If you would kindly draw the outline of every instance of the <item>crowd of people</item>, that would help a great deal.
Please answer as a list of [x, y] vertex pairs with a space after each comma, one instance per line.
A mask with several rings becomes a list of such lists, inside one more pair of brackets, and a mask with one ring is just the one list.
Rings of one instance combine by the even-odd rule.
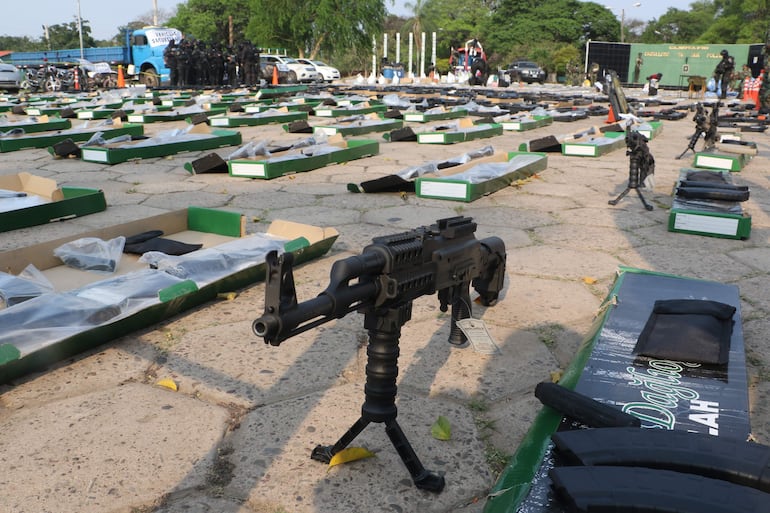
[[201, 40], [182, 39], [178, 44], [172, 39], [164, 51], [164, 61], [170, 72], [170, 81], [172, 86], [177, 87], [202, 86], [213, 87], [229, 86], [233, 87], [242, 86], [254, 86], [259, 85], [261, 77], [260, 60], [260, 49], [248, 41], [242, 42], [235, 46], [224, 46], [218, 43], [207, 44]]

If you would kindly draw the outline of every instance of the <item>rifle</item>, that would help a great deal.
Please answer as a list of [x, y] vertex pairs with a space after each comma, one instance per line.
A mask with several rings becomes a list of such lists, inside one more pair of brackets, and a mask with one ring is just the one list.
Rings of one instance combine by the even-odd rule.
[[354, 311], [364, 314], [364, 326], [369, 333], [368, 360], [366, 368], [365, 400], [359, 420], [332, 446], [316, 446], [311, 455], [312, 459], [326, 463], [349, 444], [371, 422], [384, 423], [388, 435], [418, 488], [440, 493], [444, 486], [444, 477], [423, 467], [397, 422], [396, 393], [398, 346], [401, 328], [410, 318], [413, 299], [437, 292], [441, 311], [451, 308], [450, 344], [463, 347], [467, 340], [455, 322], [471, 316], [470, 284], [478, 292], [482, 305], [489, 306], [496, 304], [504, 283], [506, 254], [503, 241], [498, 236], [477, 240], [474, 235], [477, 225], [471, 218], [459, 216], [439, 220], [432, 226], [424, 226], [404, 233], [374, 238], [361, 254], [337, 261], [331, 266], [329, 286], [315, 298], [298, 304], [292, 271], [293, 254], [271, 251], [266, 257], [267, 267], [265, 309], [263, 315], [253, 322], [253, 332], [267, 343], [277, 346], [287, 339], [331, 320], [341, 318]]
[[704, 106], [700, 103], [696, 103], [696, 113], [693, 119], [696, 125], [695, 131], [691, 137], [687, 148], [675, 159], [680, 159], [690, 150], [695, 151], [695, 147], [699, 139], [703, 134], [705, 140], [704, 149], [710, 149], [714, 147], [716, 140], [718, 125], [718, 110], [721, 102], [717, 102], [714, 106], [709, 116], [706, 115]]

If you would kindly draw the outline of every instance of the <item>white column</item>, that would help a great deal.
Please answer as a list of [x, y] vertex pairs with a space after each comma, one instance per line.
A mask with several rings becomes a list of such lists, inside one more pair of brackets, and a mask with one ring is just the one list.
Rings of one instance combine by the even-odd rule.
[[396, 47], [395, 62], [400, 63], [400, 32], [397, 32], [395, 38], [396, 36]]
[[388, 34], [384, 32], [383, 37], [383, 56], [386, 60], [387, 59], [388, 53]]
[[413, 78], [414, 74], [412, 70], [413, 68], [413, 53], [414, 41], [413, 33], [410, 31], [408, 39], [408, 73], [407, 71], [408, 76]]
[[372, 53], [372, 76], [376, 78], [377, 74], [377, 59], [376, 40], [376, 36], [373, 36]]
[[422, 31], [421, 36], [421, 40], [420, 63], [420, 78], [425, 78], [425, 53], [426, 33]]
[[436, 34], [434, 31], [431, 36], [432, 42], [431, 40], [430, 61], [430, 65], [433, 66], [434, 74], [433, 80], [439, 80], [438, 72], [438, 68], [436, 65]]

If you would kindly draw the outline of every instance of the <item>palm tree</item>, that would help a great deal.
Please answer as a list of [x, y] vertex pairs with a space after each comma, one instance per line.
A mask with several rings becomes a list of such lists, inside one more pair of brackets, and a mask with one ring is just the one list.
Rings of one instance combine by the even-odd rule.
[[412, 12], [412, 17], [406, 23], [404, 27], [405, 29], [409, 29], [413, 34], [416, 53], [417, 55], [421, 55], [422, 50], [421, 45], [421, 34], [423, 30], [423, 26], [424, 10], [426, 1], [422, 0], [416, 0], [404, 3], [404, 7]]

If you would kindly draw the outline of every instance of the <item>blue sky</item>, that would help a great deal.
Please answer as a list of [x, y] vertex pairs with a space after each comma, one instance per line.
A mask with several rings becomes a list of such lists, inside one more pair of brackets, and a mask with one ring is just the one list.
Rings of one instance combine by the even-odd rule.
[[[0, 20], [0, 35], [41, 37], [43, 32], [42, 25], [52, 25], [66, 23], [77, 20], [79, 4], [81, 18], [89, 21], [93, 36], [97, 39], [109, 39], [117, 33], [117, 28], [143, 15], [152, 15], [154, 0], [26, 0], [12, 11], [8, 11]], [[638, 19], [645, 21], [659, 17], [666, 12], [669, 5], [683, 10], [689, 7], [689, 1], [673, 0], [653, 0], [641, 1], [639, 7], [634, 6], [635, 2], [631, 0], [604, 0], [595, 2], [612, 9], [620, 21], [621, 10], [625, 11], [625, 20]], [[404, 15], [409, 12], [403, 7], [407, 0], [396, 0], [393, 5], [389, 0], [385, 0], [387, 8], [395, 14]], [[159, 11], [169, 12], [178, 4], [180, 0], [156, 0]]]

